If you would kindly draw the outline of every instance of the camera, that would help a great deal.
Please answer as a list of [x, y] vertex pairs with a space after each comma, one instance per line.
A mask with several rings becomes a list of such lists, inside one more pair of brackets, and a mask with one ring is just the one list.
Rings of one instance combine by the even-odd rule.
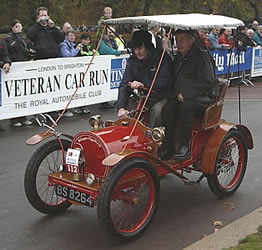
[[39, 21], [43, 22], [47, 22], [49, 19], [49, 17], [45, 16], [41, 17], [40, 17]]
[[28, 58], [33, 59], [34, 58], [36, 54], [36, 50], [31, 48], [29, 49], [27, 48], [26, 47], [25, 52], [28, 57]]

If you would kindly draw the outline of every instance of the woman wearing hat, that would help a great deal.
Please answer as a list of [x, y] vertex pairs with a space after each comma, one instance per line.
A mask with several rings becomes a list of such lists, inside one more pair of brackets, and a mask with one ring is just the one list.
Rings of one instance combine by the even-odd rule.
[[[128, 103], [130, 94], [128, 92], [126, 86], [129, 85], [133, 89], [137, 89], [140, 87], [150, 88], [153, 79], [161, 56], [161, 51], [157, 50], [152, 43], [152, 36], [146, 31], [140, 30], [134, 32], [132, 37], [131, 44], [134, 53], [129, 59], [123, 78], [120, 84], [118, 98], [117, 111], [118, 109], [118, 117], [120, 118], [128, 116]], [[150, 116], [149, 127], [153, 127], [162, 125], [161, 110], [167, 101], [166, 98], [172, 89], [173, 75], [173, 64], [171, 58], [165, 53], [161, 66], [154, 84], [153, 89], [162, 97], [152, 101], [150, 111]]]

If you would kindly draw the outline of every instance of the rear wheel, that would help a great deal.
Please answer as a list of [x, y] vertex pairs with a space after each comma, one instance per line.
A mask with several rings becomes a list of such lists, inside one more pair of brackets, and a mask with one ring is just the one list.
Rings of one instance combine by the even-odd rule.
[[[55, 214], [59, 213], [63, 211], [72, 205], [72, 204], [65, 199], [55, 194], [55, 186], [48, 186], [48, 176], [49, 174], [61, 171], [61, 166], [63, 166], [63, 154], [61, 146], [57, 140], [52, 140], [47, 142], [37, 149], [29, 161], [26, 169], [24, 181], [25, 192], [28, 199], [32, 206], [40, 212], [47, 214]], [[61, 140], [65, 152], [70, 146], [70, 142], [66, 140]]]
[[157, 209], [159, 201], [160, 191], [159, 179], [155, 170], [154, 167], [144, 160], [136, 158], [132, 158], [115, 167], [108, 175], [98, 197], [98, 205], [97, 210], [99, 221], [106, 231], [114, 235], [124, 238], [133, 238], [144, 231], [152, 219]]
[[243, 179], [246, 170], [247, 162], [247, 145], [242, 133], [235, 129], [231, 129], [228, 133], [223, 140], [218, 151], [213, 174], [207, 176], [208, 184], [212, 192], [216, 195], [220, 197], [224, 197], [229, 195], [233, 193], [237, 190]]

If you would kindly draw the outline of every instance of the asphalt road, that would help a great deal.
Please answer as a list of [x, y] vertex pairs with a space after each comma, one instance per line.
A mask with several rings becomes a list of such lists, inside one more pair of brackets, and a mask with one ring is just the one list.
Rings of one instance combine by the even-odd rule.
[[[141, 237], [131, 242], [123, 242], [113, 239], [102, 233], [96, 214], [96, 208], [92, 208], [73, 206], [61, 215], [53, 217], [42, 214], [32, 208], [25, 196], [23, 185], [24, 172], [28, 161], [33, 152], [38, 146], [27, 146], [24, 141], [32, 135], [46, 130], [37, 126], [12, 129], [5, 123], [6, 132], [0, 133], [0, 249], [22, 249], [26, 250], [33, 249], [39, 250], [44, 249], [132, 249], [181, 249], [195, 242], [203, 236], [214, 232], [215, 228], [212, 222], [216, 220], [221, 220], [225, 226], [240, 217], [249, 213], [262, 204], [262, 117], [261, 113], [262, 107], [262, 101], [243, 101], [242, 106], [242, 122], [250, 129], [253, 136], [255, 146], [253, 150], [249, 152], [248, 166], [246, 174], [240, 187], [234, 195], [225, 199], [219, 199], [211, 193], [205, 179], [199, 184], [191, 186], [183, 184], [177, 177], [169, 175], [161, 179], [161, 196], [160, 205], [153, 222]], [[63, 118], [56, 130], [74, 135], [81, 130], [89, 130], [88, 117], [76, 115], [72, 118]], [[230, 122], [238, 122], [237, 101], [226, 101], [222, 117]], [[100, 111], [96, 106], [92, 106], [92, 112], [102, 114], [103, 120], [116, 118], [115, 110]], [[193, 180], [197, 179], [200, 174], [192, 174], [188, 176]], [[232, 203], [231, 210], [226, 203]]]

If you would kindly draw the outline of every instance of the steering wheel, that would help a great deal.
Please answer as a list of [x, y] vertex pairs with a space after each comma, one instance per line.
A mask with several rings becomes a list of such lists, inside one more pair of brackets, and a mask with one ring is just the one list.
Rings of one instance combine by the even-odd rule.
[[[148, 94], [149, 90], [149, 88], [142, 86], [141, 86], [137, 89], [142, 92], [146, 95]], [[152, 89], [150, 94], [154, 96], [157, 96], [159, 94], [154, 90]]]
[[[128, 90], [128, 92], [133, 94], [139, 98], [146, 98], [144, 97], [148, 94], [149, 88], [145, 87], [146, 86], [141, 86], [137, 89], [135, 89], [131, 88], [130, 84], [126, 85], [126, 86]], [[152, 89], [150, 93], [150, 96], [153, 98], [159, 98], [159, 94], [154, 90]], [[139, 91], [136, 91], [137, 90]]]

